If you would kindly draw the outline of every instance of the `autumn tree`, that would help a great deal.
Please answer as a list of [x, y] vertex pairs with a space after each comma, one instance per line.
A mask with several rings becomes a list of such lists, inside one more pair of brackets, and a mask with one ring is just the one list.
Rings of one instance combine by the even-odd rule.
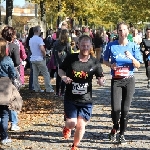
[[[57, 19], [58, 14], [59, 15], [64, 19], [67, 15], [67, 17], [74, 18], [78, 24], [78, 18], [81, 17], [82, 19], [87, 18], [88, 22], [89, 25], [93, 25], [97, 26], [102, 25], [108, 27], [111, 25], [115, 25], [118, 21], [123, 20], [128, 21], [126, 22], [131, 22], [134, 24], [136, 24], [141, 21], [150, 21], [150, 1], [148, 0], [135, 0], [137, 1], [129, 0], [77, 0], [73, 2], [72, 0], [61, 0], [62, 7], [60, 12], [57, 11], [58, 0], [45, 0], [46, 8], [47, 22], [50, 23], [53, 19], [53, 23], [55, 24]], [[40, 0], [30, 0], [31, 2], [40, 4]], [[74, 7], [74, 12], [72, 9], [72, 4]]]

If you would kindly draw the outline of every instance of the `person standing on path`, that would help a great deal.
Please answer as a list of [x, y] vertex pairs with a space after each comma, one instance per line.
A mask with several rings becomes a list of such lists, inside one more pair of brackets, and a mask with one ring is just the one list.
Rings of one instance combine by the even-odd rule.
[[53, 49], [54, 59], [54, 63], [56, 67], [56, 92], [55, 97], [62, 96], [64, 96], [65, 86], [64, 80], [63, 82], [58, 74], [58, 66], [61, 65], [61, 64], [64, 60], [66, 56], [71, 54], [71, 48], [68, 38], [69, 40], [69, 35], [67, 30], [65, 29], [63, 29], [62, 31], [61, 29], [58, 40], [54, 43]]
[[97, 75], [96, 76], [98, 80], [97, 83], [101, 86], [103, 86], [104, 82], [104, 78], [103, 71], [101, 65], [97, 59], [90, 55], [90, 51], [92, 47], [92, 39], [87, 35], [82, 35], [79, 39], [79, 43], [78, 45], [80, 50], [79, 54], [77, 53], [72, 54], [67, 56], [59, 67], [59, 75], [61, 78], [66, 84], [66, 88], [64, 100], [65, 123], [65, 126], [63, 130], [63, 135], [65, 139], [68, 139], [71, 135], [71, 129], [75, 129], [74, 139], [73, 144], [71, 148], [71, 150], [79, 150], [78, 146], [83, 137], [83, 136], [85, 132], [85, 126], [90, 119], [92, 112], [92, 106], [93, 108], [92, 99], [92, 83], [93, 75]]
[[[104, 53], [104, 58], [103, 63], [107, 66], [111, 68], [111, 73], [112, 77], [111, 82], [111, 109], [112, 107], [111, 115], [113, 123], [113, 127], [110, 134], [110, 140], [114, 142], [116, 142], [116, 134], [119, 129], [119, 124], [120, 124], [119, 143], [122, 144], [126, 144], [126, 139], [125, 141], [124, 133], [127, 127], [128, 117], [129, 110], [135, 89], [135, 80], [133, 70], [134, 72], [134, 68], [139, 68], [140, 66], [140, 62], [142, 62], [142, 57], [140, 51], [139, 46], [133, 42], [130, 42], [127, 38], [127, 37], [129, 33], [128, 25], [126, 23], [122, 22], [117, 25], [117, 29], [119, 37], [119, 40], [117, 40], [108, 44]], [[109, 61], [110, 59], [111, 57], [111, 61]], [[120, 114], [121, 112], [121, 116], [120, 118]], [[120, 123], [119, 122], [120, 119]]]
[[45, 45], [42, 38], [40, 37], [39, 36], [41, 32], [41, 30], [40, 26], [36, 26], [34, 27], [33, 28], [34, 35], [31, 39], [30, 37], [29, 43], [30, 49], [32, 54], [31, 55], [30, 60], [32, 64], [33, 70], [33, 84], [35, 92], [43, 92], [40, 87], [39, 83], [38, 82], [38, 76], [41, 71], [42, 76], [43, 74], [44, 80], [46, 91], [47, 92], [49, 93], [54, 92], [54, 91], [50, 83], [50, 77], [47, 66], [46, 65], [46, 52], [44, 46]]
[[146, 28], [146, 37], [143, 39], [141, 44], [139, 45], [141, 45], [141, 49], [143, 54], [143, 60], [145, 65], [147, 80], [148, 78], [148, 83], [147, 88], [150, 88], [150, 60], [147, 58], [150, 57], [150, 26]]

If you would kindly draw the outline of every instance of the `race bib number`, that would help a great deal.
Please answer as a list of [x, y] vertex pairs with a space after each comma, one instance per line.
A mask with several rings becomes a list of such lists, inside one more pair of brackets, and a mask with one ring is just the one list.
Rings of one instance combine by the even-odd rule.
[[129, 76], [129, 67], [117, 67], [115, 71], [115, 76]]
[[78, 94], [83, 95], [81, 94], [86, 94], [87, 92], [88, 83], [78, 83], [72, 82], [72, 93], [74, 94]]

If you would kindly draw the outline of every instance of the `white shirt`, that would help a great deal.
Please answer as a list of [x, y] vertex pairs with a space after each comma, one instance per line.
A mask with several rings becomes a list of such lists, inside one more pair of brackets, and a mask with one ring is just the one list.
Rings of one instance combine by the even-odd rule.
[[141, 39], [140, 35], [136, 35], [136, 37], [133, 37], [133, 41], [138, 44], [140, 44], [142, 41], [142, 37]]
[[32, 53], [31, 58], [30, 56], [30, 61], [42, 61], [43, 59], [43, 55], [40, 48], [41, 45], [45, 45], [42, 38], [37, 35], [34, 35], [31, 39], [30, 37], [29, 43], [30, 49]]

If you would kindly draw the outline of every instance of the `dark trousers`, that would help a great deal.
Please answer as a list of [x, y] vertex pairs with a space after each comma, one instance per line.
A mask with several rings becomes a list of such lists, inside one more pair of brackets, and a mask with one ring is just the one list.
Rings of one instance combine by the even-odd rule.
[[30, 66], [30, 70], [29, 83], [29, 90], [33, 90], [34, 89], [33, 82], [33, 73], [32, 64], [29, 60]]
[[0, 134], [1, 140], [3, 140], [7, 138], [8, 136], [7, 129], [8, 131], [8, 125], [9, 115], [9, 111], [8, 106], [4, 105], [0, 105], [0, 120], [1, 118], [0, 123]]
[[51, 69], [50, 72], [50, 78], [54, 78], [54, 75], [56, 71], [56, 69]]
[[143, 55], [143, 59], [145, 66], [146, 71], [146, 75], [148, 79], [149, 81], [150, 79], [150, 66], [148, 66], [148, 54], [147, 56], [144, 52]]
[[148, 79], [149, 81], [150, 79], [150, 66], [148, 66], [148, 61], [144, 60], [145, 67], [146, 71], [146, 75]]
[[59, 90], [61, 87], [61, 93], [64, 94], [65, 86], [65, 82], [61, 80], [61, 78], [58, 74], [58, 68], [56, 68], [56, 93], [59, 94]]
[[128, 77], [130, 78], [118, 79], [112, 79], [111, 82], [111, 106], [112, 108], [111, 115], [113, 123], [113, 128], [117, 130], [119, 129], [119, 119], [120, 121], [120, 134], [123, 135], [127, 127], [128, 119], [128, 114], [131, 103], [133, 96], [133, 95], [135, 91], [135, 78], [133, 77]]

